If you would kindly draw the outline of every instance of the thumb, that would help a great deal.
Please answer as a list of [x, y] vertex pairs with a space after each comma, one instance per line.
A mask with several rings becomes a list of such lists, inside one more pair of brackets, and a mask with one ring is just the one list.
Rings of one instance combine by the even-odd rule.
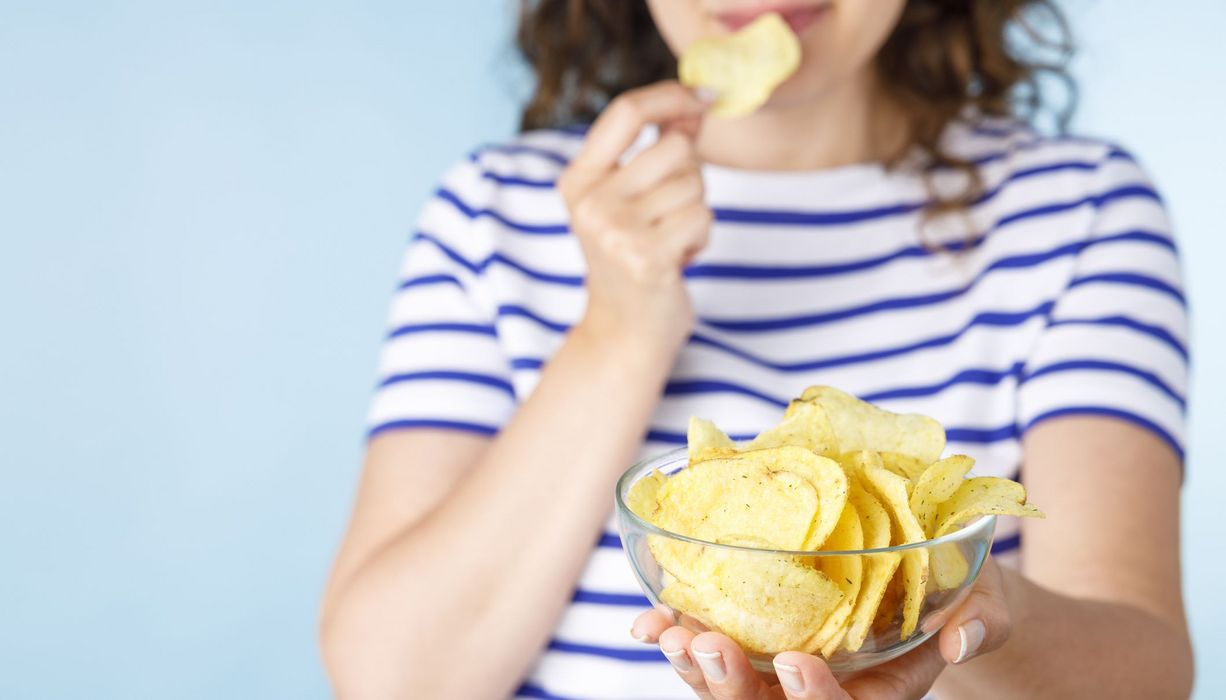
[[1010, 635], [1012, 623], [1006, 597], [1002, 572], [990, 555], [985, 561], [983, 569], [966, 599], [952, 614], [939, 634], [939, 648], [942, 656], [951, 663], [962, 663], [972, 658], [1000, 647]]

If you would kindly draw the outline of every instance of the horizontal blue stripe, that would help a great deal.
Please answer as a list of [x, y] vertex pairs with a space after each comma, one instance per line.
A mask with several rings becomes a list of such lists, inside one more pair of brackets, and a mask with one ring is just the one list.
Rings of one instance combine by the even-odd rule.
[[455, 381], [492, 387], [508, 394], [511, 398], [515, 397], [514, 388], [509, 381], [501, 377], [464, 371], [446, 370], [433, 370], [396, 374], [389, 376], [379, 383], [378, 387], [384, 387], [394, 384], [418, 381], [427, 381], [434, 380]]
[[1127, 272], [1116, 272], [1114, 273], [1102, 273], [1080, 277], [1073, 280], [1068, 284], [1069, 288], [1090, 284], [1104, 283], [1137, 286], [1154, 290], [1172, 297], [1182, 306], [1186, 306], [1186, 301], [1182, 292], [1177, 288], [1162, 280], [1143, 274]]
[[597, 547], [602, 548], [620, 549], [622, 546], [619, 535], [612, 533], [602, 532], [597, 541]]
[[788, 401], [733, 382], [718, 380], [692, 379], [671, 381], [666, 384], [663, 395], [670, 396], [677, 396], [712, 393], [724, 393], [741, 395], [759, 399], [769, 404], [783, 409], [788, 405]]
[[978, 444], [990, 444], [1009, 440], [1017, 438], [1020, 434], [1016, 425], [1011, 424], [994, 428], [951, 427], [946, 429], [947, 441]]
[[1001, 554], [1015, 550], [1019, 548], [1021, 543], [1020, 532], [1015, 534], [999, 539], [993, 541], [991, 549], [991, 554], [996, 555]]
[[[751, 364], [781, 372], [803, 372], [875, 361], [908, 354], [917, 351], [950, 345], [963, 334], [976, 327], [1008, 327], [1020, 325], [1036, 317], [1048, 315], [1054, 304], [1048, 300], [1029, 310], [1018, 312], [1001, 312], [987, 311], [977, 314], [960, 328], [952, 333], [899, 346], [853, 354], [810, 360], [787, 362], [772, 361], [711, 337], [694, 332], [689, 339], [689, 343], [721, 351]], [[500, 313], [506, 310], [506, 315], [528, 319], [553, 330], [563, 331], [567, 325], [545, 319], [521, 307], [500, 307]], [[542, 360], [535, 358], [517, 358], [511, 361], [513, 369], [535, 369], [541, 366]]]
[[507, 217], [495, 209], [471, 207], [461, 200], [456, 194], [445, 188], [440, 187], [434, 194], [437, 198], [452, 205], [469, 219], [487, 217], [496, 221], [510, 229], [524, 233], [542, 235], [561, 235], [569, 233], [569, 226], [565, 224], [529, 224], [515, 221]]
[[520, 305], [512, 304], [505, 304], [498, 307], [497, 311], [498, 317], [512, 317], [523, 318], [534, 322], [548, 329], [558, 332], [565, 332], [569, 330], [570, 325], [565, 323], [547, 319]]
[[935, 395], [956, 385], [969, 384], [993, 386], [1010, 377], [1018, 376], [1023, 364], [1019, 362], [1006, 369], [1000, 370], [981, 368], [972, 368], [960, 371], [944, 381], [932, 384], [881, 390], [863, 394], [860, 399], [870, 402], [877, 402], [895, 399], [925, 397]]
[[1157, 375], [1152, 372], [1122, 363], [1092, 359], [1073, 359], [1042, 366], [1026, 373], [1022, 380], [1023, 384], [1035, 378], [1050, 374], [1069, 371], [1101, 371], [1122, 373], [1141, 379], [1157, 389], [1177, 403], [1182, 410], [1186, 410], [1186, 399]]
[[481, 156], [486, 154], [509, 155], [532, 155], [564, 166], [569, 163], [569, 157], [544, 148], [522, 145], [504, 145], [491, 144], [482, 147], [468, 156], [471, 162], [478, 162]]
[[909, 354], [917, 351], [950, 345], [966, 332], [975, 327], [1010, 327], [1020, 325], [1036, 317], [1045, 316], [1053, 309], [1053, 302], [1046, 301], [1031, 309], [1018, 312], [1003, 312], [987, 311], [978, 313], [960, 328], [952, 333], [903, 345], [865, 352], [819, 359], [788, 362], [777, 362], [755, 355], [724, 342], [695, 333], [690, 338], [691, 343], [720, 350], [752, 364], [782, 372], [803, 372], [869, 362]]
[[1049, 327], [1092, 325], [1121, 327], [1136, 331], [1154, 338], [1170, 347], [1183, 358], [1185, 362], [1190, 358], [1187, 348], [1167, 330], [1158, 326], [1141, 322], [1125, 316], [1114, 316], [1094, 318], [1071, 318], [1055, 319], [1049, 322]]
[[398, 430], [411, 429], [439, 429], [473, 433], [485, 436], [494, 436], [498, 431], [499, 427], [462, 421], [435, 419], [401, 419], [378, 424], [369, 430], [367, 437], [371, 439], [382, 433]]
[[553, 189], [556, 185], [556, 180], [552, 178], [538, 179], [520, 177], [504, 175], [489, 171], [481, 171], [481, 177], [504, 186], [543, 189]]
[[416, 333], [439, 332], [453, 332], [491, 336], [496, 337], [496, 329], [490, 325], [461, 323], [450, 323], [441, 322], [435, 323], [409, 324], [397, 327], [388, 333], [388, 339]]
[[540, 358], [524, 357], [510, 359], [511, 368], [514, 370], [538, 370], [542, 368], [544, 364], [544, 360]]
[[462, 284], [455, 276], [448, 274], [432, 274], [413, 277], [402, 281], [398, 286], [398, 290], [405, 290], [421, 286], [427, 286], [441, 284], [450, 284], [463, 288]]
[[1028, 431], [1044, 421], [1067, 416], [1084, 416], [1088, 415], [1110, 417], [1132, 423], [1151, 432], [1172, 448], [1182, 463], [1184, 459], [1184, 452], [1182, 446], [1170, 432], [1149, 419], [1127, 410], [1110, 407], [1091, 405], [1068, 406], [1046, 412], [1038, 415], [1027, 424], [1022, 432]]
[[558, 695], [550, 692], [538, 686], [527, 683], [523, 683], [515, 692], [516, 696], [524, 698], [531, 698], [541, 700], [590, 700], [576, 697]]
[[551, 651], [586, 655], [638, 663], [654, 663], [667, 662], [666, 658], [662, 655], [658, 647], [653, 647], [638, 649], [611, 647], [574, 643], [555, 639], [550, 641], [547, 647]]
[[627, 594], [591, 591], [577, 588], [572, 597], [572, 602], [625, 607], [650, 608], [652, 603], [642, 594]]
[[[909, 214], [920, 211], [931, 202], [925, 200], [851, 210], [836, 211], [765, 210], [724, 207], [713, 207], [714, 219], [719, 222], [784, 226], [836, 226]], [[1161, 201], [1159, 195], [1147, 185], [1135, 184], [1065, 202], [1055, 203], [1023, 210], [1000, 218], [994, 226], [999, 227], [1016, 221], [1068, 211], [1087, 205], [1098, 208], [1109, 202], [1119, 199], [1139, 196]], [[497, 210], [470, 206], [447, 188], [441, 186], [435, 193], [438, 198], [449, 203], [470, 219], [489, 217], [511, 229], [522, 233], [544, 235], [561, 235], [569, 233], [569, 225], [565, 223], [541, 224], [528, 224], [512, 220]], [[1005, 190], [1007, 185], [1020, 179], [1052, 172], [1057, 169], [1055, 163], [1039, 168], [1033, 168], [1012, 173], [994, 188], [978, 197], [972, 204], [976, 206], [986, 203]], [[1081, 169], [1084, 164], [1076, 162], [1073, 169]]]
[[419, 231], [416, 238], [430, 243], [451, 260], [466, 269], [477, 274], [484, 273], [489, 266], [496, 263], [515, 269], [533, 279], [548, 283], [571, 287], [583, 287], [584, 278], [580, 275], [567, 275], [545, 272], [535, 269], [499, 252], [493, 253], [489, 256], [479, 261], [471, 261], [466, 258], [432, 234]]

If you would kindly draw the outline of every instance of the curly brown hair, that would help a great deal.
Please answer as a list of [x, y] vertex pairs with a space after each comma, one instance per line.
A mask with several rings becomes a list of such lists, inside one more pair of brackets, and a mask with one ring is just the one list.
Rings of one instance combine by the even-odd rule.
[[[940, 150], [940, 137], [949, 123], [968, 111], [990, 117], [1011, 117], [1030, 124], [1042, 109], [1051, 107], [1062, 130], [1074, 109], [1075, 86], [1064, 68], [1073, 51], [1067, 23], [1052, 0], [908, 0], [899, 22], [875, 58], [882, 85], [902, 107], [909, 125], [909, 140], [891, 163], [918, 149], [932, 164], [964, 171], [970, 182], [963, 194], [947, 199], [936, 198], [934, 211], [965, 208], [982, 188], [976, 167]], [[644, 0], [521, 0], [517, 47], [536, 75], [535, 89], [522, 114], [522, 130], [590, 123], [608, 102], [624, 91], [676, 76], [676, 59], [658, 32]], [[1066, 85], [1068, 98], [1061, 108], [1048, 103], [1041, 78], [1046, 73]]]

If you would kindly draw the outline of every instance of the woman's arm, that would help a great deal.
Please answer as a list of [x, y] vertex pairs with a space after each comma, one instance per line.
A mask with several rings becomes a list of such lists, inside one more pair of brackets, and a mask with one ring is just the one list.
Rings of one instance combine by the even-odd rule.
[[665, 83], [626, 93], [605, 110], [559, 184], [588, 265], [586, 314], [543, 370], [537, 387], [493, 441], [429, 433], [380, 436], [372, 443], [352, 523], [325, 596], [321, 634], [326, 665], [341, 697], [505, 698], [536, 657], [570, 594], [610, 508], [613, 483], [634, 457], [675, 356], [690, 330], [692, 315], [681, 272], [685, 261], [705, 244], [710, 225], [691, 135], [673, 130], [622, 167], [617, 161], [645, 124], [697, 119], [706, 106], [677, 83]]
[[1181, 596], [1179, 524], [1180, 463], [1171, 449], [1153, 435], [1128, 423], [1098, 417], [1067, 417], [1044, 422], [1026, 433], [1024, 478], [1031, 500], [1045, 510], [1048, 519], [1024, 523], [1023, 573], [1005, 572], [1005, 588], [1013, 623], [1009, 639], [999, 650], [947, 670], [936, 685], [941, 698], [1052, 698], [1183, 698], [1190, 694], [1193, 661]]

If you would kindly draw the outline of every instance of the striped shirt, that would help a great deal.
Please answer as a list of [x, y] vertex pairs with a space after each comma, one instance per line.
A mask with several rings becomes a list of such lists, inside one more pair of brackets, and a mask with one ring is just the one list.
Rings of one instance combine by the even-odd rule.
[[[1114, 417], [1149, 430], [1182, 456], [1188, 356], [1185, 303], [1177, 254], [1161, 199], [1133, 157], [1114, 145], [1088, 139], [1044, 137], [1017, 123], [985, 122], [953, 124], [944, 136], [947, 149], [978, 164], [984, 191], [967, 213], [923, 223], [922, 209], [930, 194], [920, 173], [867, 164], [804, 172], [751, 171], [708, 165], [702, 170], [715, 220], [709, 245], [685, 271], [698, 320], [659, 401], [641, 455], [653, 455], [683, 444], [689, 415], [708, 417], [737, 438], [747, 438], [779, 419], [788, 399], [810, 384], [831, 384], [895, 411], [925, 413], [947, 426], [948, 452], [973, 455], [977, 474], [1019, 477], [1022, 434], [1045, 419], [1076, 414]], [[424, 210], [403, 262], [369, 420], [371, 434], [426, 426], [494, 435], [533, 389], [542, 369], [585, 308], [584, 261], [554, 181], [583, 141], [579, 131], [527, 132], [508, 144], [482, 148], [449, 170]], [[635, 643], [626, 630], [647, 604], [628, 567], [611, 519], [597, 543], [557, 629], [515, 698], [622, 699], [692, 698], [658, 650]], [[999, 524], [994, 549], [1007, 564], [1020, 546], [1017, 523], [1007, 518]], [[930, 184], [939, 191], [958, 187], [958, 172], [935, 171]]]

